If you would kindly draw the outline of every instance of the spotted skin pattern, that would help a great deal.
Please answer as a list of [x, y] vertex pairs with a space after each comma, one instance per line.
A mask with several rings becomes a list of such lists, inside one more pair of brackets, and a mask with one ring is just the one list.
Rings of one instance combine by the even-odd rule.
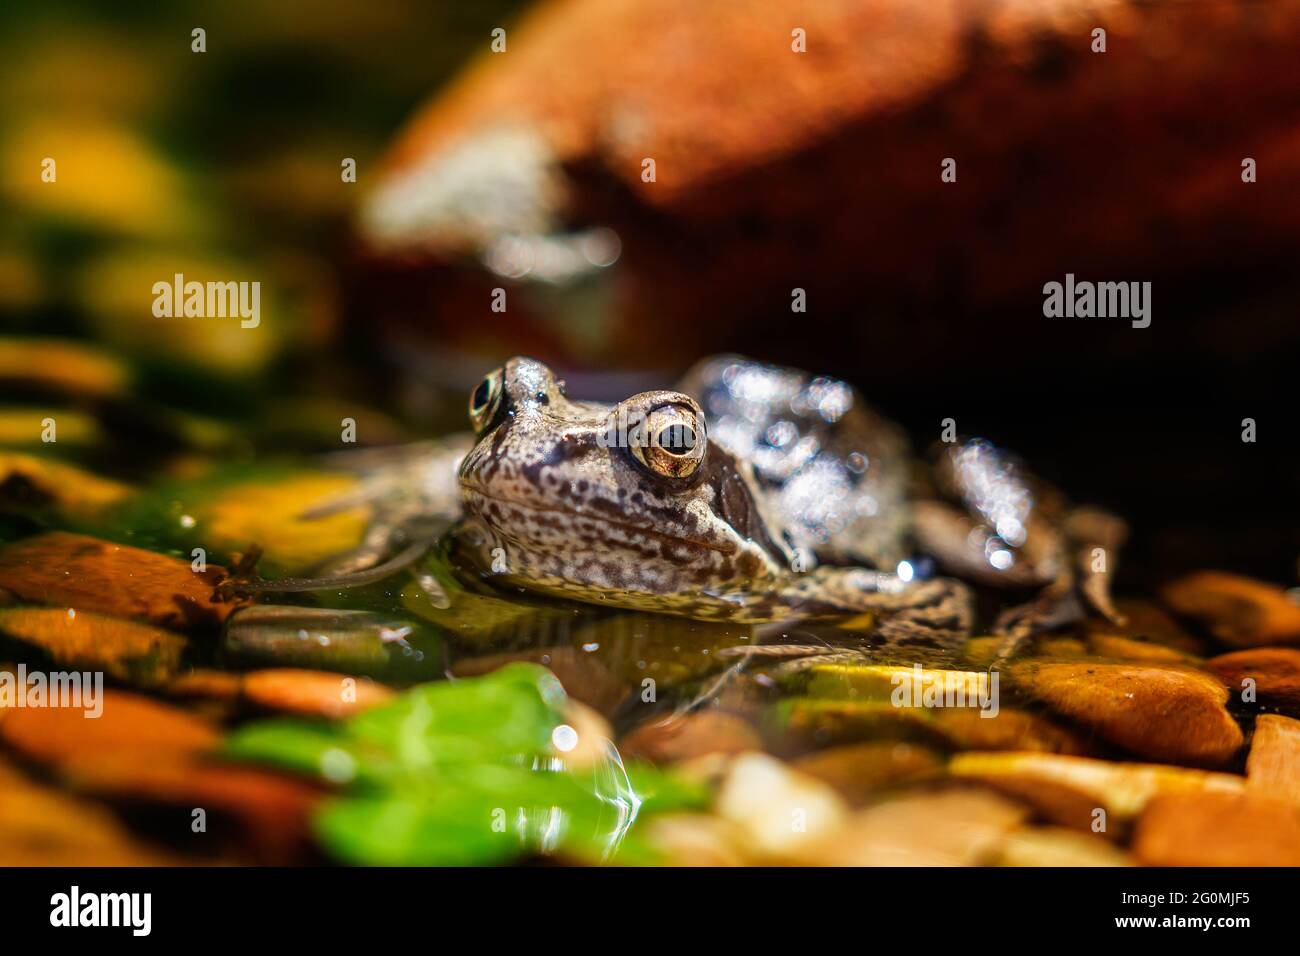
[[796, 554], [748, 466], [711, 441], [691, 475], [671, 478], [655, 472], [633, 454], [636, 435], [624, 435], [617, 424], [637, 421], [666, 406], [684, 410], [706, 431], [705, 417], [695, 400], [682, 392], [652, 390], [613, 406], [570, 400], [547, 366], [528, 358], [514, 358], [503, 367], [498, 408], [461, 465], [460, 478], [466, 520], [456, 536], [474, 563], [505, 587], [519, 587], [576, 600], [696, 618], [751, 623], [787, 619], [831, 618], [871, 611], [890, 613], [931, 638], [967, 633], [970, 625], [970, 596], [959, 582], [941, 579], [909, 585], [893, 575], [863, 569], [822, 566], [796, 572]]
[[[409, 566], [450, 528], [454, 552], [491, 584], [594, 604], [742, 624], [873, 616], [876, 638], [892, 644], [951, 648], [969, 636], [973, 623], [973, 593], [962, 580], [914, 575], [903, 554], [931, 555], [949, 572], [993, 587], [1040, 588], [1031, 602], [1004, 609], [994, 625], [1006, 657], [1034, 633], [1078, 619], [1089, 609], [1119, 622], [1108, 595], [1109, 573], [1086, 561], [1101, 546], [1112, 559], [1127, 533], [1122, 521], [1092, 509], [1068, 509], [1059, 494], [1030, 478], [1012, 457], [979, 438], [942, 446], [923, 494], [908, 484], [912, 460], [905, 436], [843, 383], [730, 355], [702, 361], [683, 380], [684, 391], [646, 391], [613, 405], [571, 399], [547, 365], [518, 356], [488, 375], [470, 396], [473, 433], [409, 448], [375, 452], [353, 462], [365, 479], [350, 498], [315, 510], [369, 504], [375, 517], [362, 548], [336, 559], [323, 576], [238, 584], [249, 591], [307, 590], [367, 583]], [[436, 601], [447, 600], [431, 574], [416, 577]]]

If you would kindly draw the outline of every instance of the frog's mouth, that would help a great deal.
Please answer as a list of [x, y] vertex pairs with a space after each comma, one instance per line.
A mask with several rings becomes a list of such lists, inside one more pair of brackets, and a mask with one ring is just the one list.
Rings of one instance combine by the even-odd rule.
[[[540, 516], [551, 516], [562, 519], [587, 519], [601, 526], [617, 529], [632, 534], [640, 534], [677, 545], [686, 545], [726, 554], [734, 553], [735, 547], [726, 542], [710, 542], [696, 537], [671, 534], [655, 526], [612, 517], [603, 512], [583, 511], [558, 505], [548, 506], [522, 503], [517, 500], [487, 493], [477, 486], [462, 481], [461, 486], [464, 499], [468, 508], [502, 537], [522, 545], [527, 543], [515, 532], [519, 529], [503, 517], [490, 515], [489, 508], [494, 504]], [[618, 542], [609, 541], [610, 546], [617, 546]], [[577, 532], [570, 523], [569, 530]]]

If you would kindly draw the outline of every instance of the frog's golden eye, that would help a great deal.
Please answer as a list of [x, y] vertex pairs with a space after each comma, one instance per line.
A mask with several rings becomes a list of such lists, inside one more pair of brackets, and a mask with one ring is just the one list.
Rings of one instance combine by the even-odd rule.
[[471, 394], [469, 402], [469, 416], [472, 426], [476, 432], [483, 431], [495, 416], [500, 404], [502, 395], [502, 372], [498, 369], [484, 377]]
[[689, 408], [679, 405], [665, 405], [651, 411], [646, 418], [638, 440], [632, 443], [632, 451], [636, 458], [649, 469], [665, 477], [680, 478], [691, 476], [701, 464], [707, 444], [707, 438], [704, 419]]

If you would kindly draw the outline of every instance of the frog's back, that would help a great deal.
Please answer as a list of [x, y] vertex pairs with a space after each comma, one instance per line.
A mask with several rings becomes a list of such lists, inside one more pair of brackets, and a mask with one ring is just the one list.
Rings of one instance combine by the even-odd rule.
[[844, 382], [726, 354], [701, 361], [689, 371], [678, 387], [699, 402], [708, 418], [710, 438], [741, 461], [749, 462], [767, 513], [780, 525], [791, 547], [828, 562], [865, 564], [892, 569], [901, 558], [908, 519], [907, 497], [910, 463], [910, 446], [901, 428], [871, 409], [853, 387]]

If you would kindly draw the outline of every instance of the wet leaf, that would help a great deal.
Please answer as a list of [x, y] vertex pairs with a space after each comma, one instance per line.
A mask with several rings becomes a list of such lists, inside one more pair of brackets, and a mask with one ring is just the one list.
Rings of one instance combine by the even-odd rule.
[[49, 532], [11, 544], [0, 552], [0, 586], [28, 601], [58, 605], [117, 617], [142, 620], [160, 627], [182, 630], [198, 627], [213, 627], [221, 623], [238, 605], [214, 601], [214, 591], [225, 577], [225, 570], [209, 564], [204, 572], [194, 572], [189, 562], [87, 536], [61, 532]]
[[[236, 731], [224, 750], [226, 758], [273, 763], [345, 787], [348, 794], [327, 804], [316, 817], [316, 829], [322, 843], [340, 860], [371, 865], [455, 865], [502, 862], [530, 853], [553, 853], [598, 863], [617, 851], [622, 862], [651, 860], [654, 854], [630, 828], [638, 815], [699, 807], [706, 797], [700, 787], [643, 768], [625, 767], [615, 754], [582, 768], [566, 764], [554, 745], [570, 705], [555, 677], [540, 667], [514, 663], [482, 678], [423, 685], [337, 724], [315, 725], [289, 721], [258, 722]], [[573, 724], [584, 734], [585, 722]]]
[[100, 670], [119, 680], [146, 685], [157, 684], [175, 673], [186, 645], [184, 637], [148, 625], [70, 608], [15, 608], [0, 610], [0, 633], [40, 649], [58, 664], [76, 668]]
[[308, 510], [342, 495], [355, 484], [355, 479], [345, 475], [305, 473], [279, 479], [233, 483], [218, 490], [209, 500], [192, 502], [189, 510], [196, 523], [196, 531], [215, 550], [241, 552], [254, 544], [264, 549], [261, 569], [265, 572], [294, 572], [358, 546], [368, 521], [367, 509], [358, 508], [319, 517], [304, 517]]

